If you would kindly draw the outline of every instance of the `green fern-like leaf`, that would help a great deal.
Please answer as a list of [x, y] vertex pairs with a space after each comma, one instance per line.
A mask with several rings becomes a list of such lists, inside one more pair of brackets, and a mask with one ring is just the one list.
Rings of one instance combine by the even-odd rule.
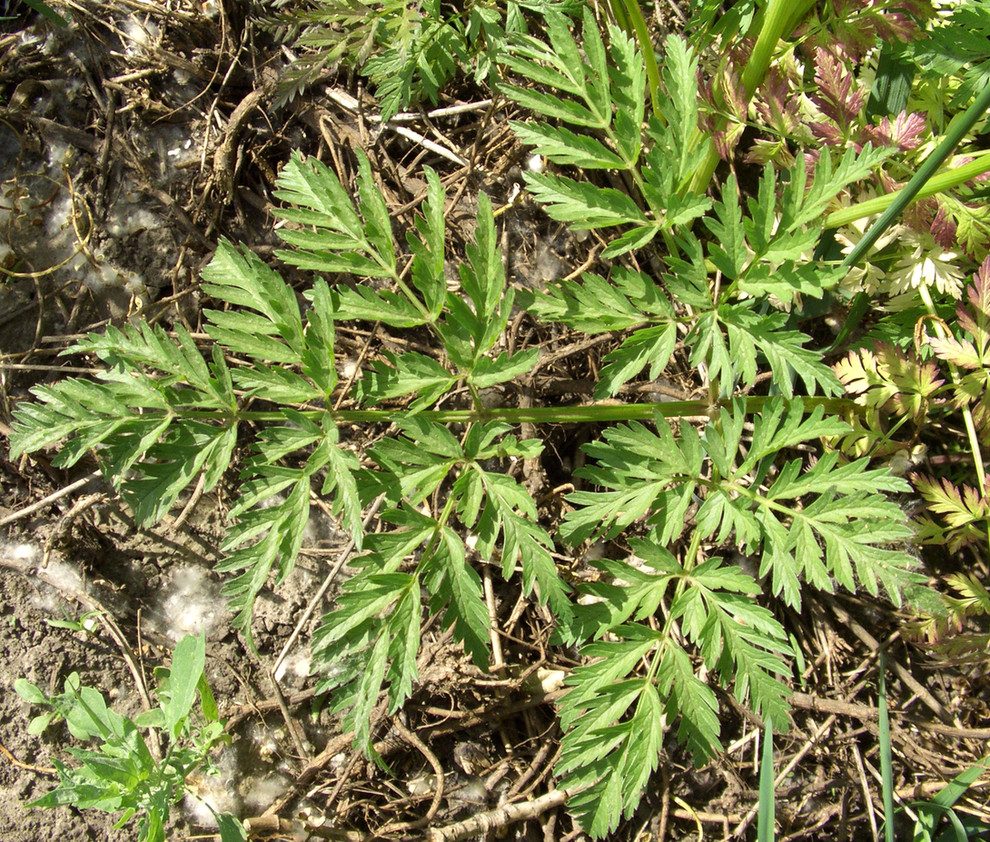
[[283, 580], [291, 571], [302, 542], [303, 534], [309, 514], [311, 477], [305, 470], [271, 467], [258, 470], [258, 477], [241, 485], [243, 495], [229, 516], [238, 520], [229, 530], [221, 548], [226, 556], [217, 566], [217, 571], [239, 573], [224, 585], [223, 592], [229, 598], [228, 607], [237, 612], [233, 623], [242, 630], [251, 642], [250, 626], [255, 599], [268, 582], [269, 573], [274, 569], [278, 580]]
[[569, 801], [569, 809], [586, 831], [596, 838], [602, 838], [617, 827], [620, 819], [630, 817], [638, 804], [651, 774], [658, 764], [665, 728], [664, 707], [654, 683], [640, 679], [632, 679], [604, 688], [590, 702], [561, 716], [581, 717], [566, 735], [556, 770], [563, 775], [561, 787], [578, 791]]
[[291, 205], [278, 210], [279, 217], [304, 227], [280, 230], [280, 236], [295, 249], [278, 253], [281, 259], [302, 269], [317, 271], [351, 273], [361, 277], [397, 278], [394, 240], [384, 199], [375, 185], [367, 158], [359, 152], [358, 197], [357, 209], [337, 176], [317, 159], [304, 159], [298, 154], [293, 155], [280, 174], [276, 196]]
[[516, 134], [523, 143], [534, 147], [536, 153], [548, 157], [556, 163], [575, 166], [585, 169], [621, 169], [624, 165], [623, 160], [599, 140], [591, 136], [578, 134], [564, 127], [553, 127], [545, 124], [513, 123], [513, 128]]
[[[929, 342], [938, 357], [951, 363], [962, 370], [961, 376], [954, 378], [954, 399], [957, 406], [972, 406], [974, 418], [983, 429], [990, 428], [990, 399], [986, 390], [990, 381], [990, 256], [980, 265], [967, 292], [967, 300], [957, 306], [957, 328], [955, 335], [929, 338]], [[931, 367], [918, 364], [914, 366], [901, 366], [897, 372], [902, 379], [917, 371], [915, 378], [927, 387], [924, 396], [930, 395], [941, 381], [936, 379]]]
[[[345, 582], [334, 610], [314, 633], [313, 644], [314, 665], [321, 676], [317, 685], [318, 692], [332, 691], [334, 708], [345, 713], [344, 725], [355, 730], [355, 744], [366, 747], [370, 737], [370, 713], [377, 701], [383, 682], [388, 681], [390, 710], [397, 711], [410, 694], [417, 675], [416, 658], [419, 647], [421, 614], [419, 581], [416, 576], [397, 572], [374, 572], [370, 567]], [[381, 664], [375, 671], [365, 669], [370, 660]]]
[[444, 625], [453, 625], [455, 637], [462, 643], [476, 665], [484, 668], [490, 661], [489, 640], [490, 621], [482, 592], [481, 578], [466, 559], [464, 543], [452, 529], [444, 527], [437, 535], [430, 552], [425, 555], [422, 564], [424, 580], [430, 596], [431, 611], [442, 611]]
[[654, 140], [654, 155], [651, 162], [654, 172], [663, 163], [662, 170], [665, 174], [669, 172], [674, 184], [679, 188], [694, 173], [707, 153], [710, 141], [697, 139], [697, 130], [699, 126], [698, 63], [693, 51], [684, 39], [676, 35], [669, 35], [665, 41], [663, 76], [664, 97], [659, 101], [662, 124], [652, 120], [648, 131]]
[[606, 129], [611, 125], [612, 111], [606, 50], [598, 26], [589, 9], [584, 8], [581, 37], [586, 49], [584, 57], [570, 31], [570, 22], [556, 11], [545, 14], [548, 43], [529, 35], [516, 39], [502, 60], [512, 70], [532, 82], [580, 99], [582, 103], [518, 86], [504, 86], [503, 90], [519, 103], [536, 113], [588, 128]]
[[223, 241], [218, 247], [213, 259], [204, 270], [204, 291], [233, 306], [256, 312], [207, 310], [206, 314], [212, 323], [211, 336], [237, 353], [268, 361], [289, 364], [301, 364], [305, 343], [303, 325], [298, 304], [292, 291], [279, 276], [254, 255], [242, 252]]
[[560, 322], [590, 334], [648, 324], [626, 338], [619, 347], [607, 355], [595, 392], [596, 398], [611, 397], [626, 383], [648, 367], [650, 378], [657, 378], [668, 364], [677, 340], [677, 324], [673, 308], [659, 286], [643, 273], [617, 268], [609, 281], [589, 272], [576, 281], [562, 282], [551, 286], [546, 293], [525, 292], [521, 296], [521, 303], [529, 312], [546, 320]]
[[[514, 303], [514, 290], [506, 286], [490, 202], [483, 193], [479, 198], [479, 214], [475, 242], [467, 245], [468, 262], [460, 267], [460, 291], [447, 291], [443, 267], [443, 193], [438, 178], [432, 173], [425, 217], [418, 220], [417, 235], [406, 235], [413, 252], [413, 283], [422, 296], [422, 301], [404, 284], [402, 294], [377, 292], [361, 288], [354, 294], [340, 294], [338, 316], [377, 318], [401, 327], [426, 322], [431, 324], [443, 346], [447, 359], [441, 362], [414, 351], [400, 355], [384, 354], [358, 386], [359, 399], [369, 404], [417, 393], [410, 408], [413, 413], [430, 406], [462, 380], [475, 392], [527, 373], [538, 360], [536, 348], [513, 354], [502, 352], [492, 357], [492, 348], [504, 334]], [[409, 318], [414, 311], [424, 315], [423, 319]]]
[[[101, 373], [101, 383], [72, 378], [33, 391], [39, 402], [22, 404], [15, 415], [11, 445], [13, 455], [28, 452], [69, 439], [53, 463], [70, 467], [96, 446], [101, 448], [100, 464], [110, 479], [122, 491], [138, 522], [145, 526], [162, 519], [184, 488], [205, 470], [206, 487], [212, 490], [229, 462], [237, 436], [236, 405], [231, 376], [221, 354], [214, 352], [211, 364], [204, 359], [187, 332], [179, 328], [173, 341], [160, 327], [109, 328], [105, 335], [91, 335], [68, 352], [94, 353], [113, 367]], [[216, 424], [183, 417], [183, 413], [210, 409], [218, 415]]]
[[552, 218], [569, 224], [576, 230], [632, 225], [603, 251], [603, 258], [612, 258], [648, 244], [658, 233], [685, 225], [705, 212], [712, 203], [704, 196], [685, 195], [680, 186], [703, 158], [707, 145], [698, 140], [697, 62], [688, 46], [676, 36], [667, 40], [661, 118], [645, 122], [645, 66], [633, 40], [617, 27], [609, 27], [607, 48], [589, 10], [585, 9], [579, 46], [562, 15], [547, 14], [548, 44], [529, 36], [515, 40], [503, 60], [509, 68], [553, 92], [503, 84], [503, 90], [518, 103], [549, 119], [557, 119], [582, 131], [540, 124], [513, 123], [519, 137], [555, 164], [627, 171], [640, 188], [645, 211], [633, 197], [619, 190], [552, 173], [525, 173], [526, 185]]
[[375, 84], [383, 120], [389, 120], [402, 109], [424, 98], [436, 104], [439, 91], [469, 60], [469, 48], [462, 25], [456, 18], [443, 19], [440, 3], [435, 0], [426, 0], [423, 5], [425, 14], [408, 42], [387, 46], [367, 61], [363, 70]]
[[752, 257], [746, 243], [742, 212], [738, 199], [738, 187], [735, 174], [731, 174], [722, 186], [722, 201], [714, 204], [715, 218], [707, 217], [704, 222], [715, 238], [709, 248], [710, 259], [728, 280], [733, 281], [740, 277]]
[[[604, 491], [577, 491], [568, 498], [577, 508], [568, 513], [560, 529], [561, 538], [572, 543], [579, 543], [590, 538], [610, 539], [641, 518], [651, 515], [651, 520], [664, 519], [662, 543], [666, 544], [678, 537], [683, 529], [683, 521], [679, 519], [687, 509], [704, 461], [704, 455], [697, 436], [687, 422], [681, 422], [680, 439], [676, 441], [669, 423], [658, 418], [655, 432], [636, 422], [606, 430], [603, 442], [592, 442], [585, 446], [585, 451], [593, 462], [582, 470], [582, 476]], [[668, 494], [674, 487], [680, 491], [678, 504]]]
[[520, 292], [520, 304], [534, 316], [549, 321], [562, 323], [574, 329], [590, 334], [594, 334], [640, 326], [654, 316], [669, 316], [672, 312], [671, 305], [659, 286], [644, 273], [637, 273], [618, 266], [608, 280], [593, 273], [585, 273], [576, 281], [562, 281], [550, 285], [546, 292], [538, 293], [528, 290]]
[[685, 527], [683, 517], [699, 485], [704, 462], [709, 459], [718, 473], [702, 485], [705, 493], [695, 523], [704, 538], [714, 537], [721, 544], [733, 538], [751, 553], [762, 552], [761, 575], [772, 574], [773, 590], [794, 606], [800, 604], [801, 580], [830, 592], [833, 580], [851, 591], [858, 582], [874, 594], [881, 584], [897, 602], [901, 588], [918, 579], [911, 556], [896, 547], [912, 535], [899, 508], [880, 493], [907, 491], [908, 484], [882, 470], [867, 470], [866, 460], [839, 465], [836, 453], [824, 456], [806, 470], [799, 460], [789, 461], [766, 488], [761, 488], [781, 450], [803, 442], [841, 434], [849, 428], [839, 420], [825, 419], [820, 406], [804, 419], [801, 401], [794, 400], [785, 412], [783, 402], [771, 401], [757, 417], [749, 456], [738, 465], [734, 461], [746, 403], [738, 400], [705, 430], [704, 436], [682, 423], [679, 440], [674, 440], [667, 421], [656, 418], [656, 433], [637, 423], [606, 430], [603, 443], [591, 443], [585, 448], [590, 460], [582, 475], [603, 490], [575, 492], [570, 498], [577, 508], [568, 514], [560, 534], [574, 543], [593, 537], [611, 537], [642, 518], [663, 546], [680, 537]]
[[709, 379], [720, 384], [720, 392], [727, 397], [739, 382], [749, 386], [755, 383], [760, 357], [767, 361], [783, 394], [792, 398], [795, 378], [799, 376], [810, 394], [820, 390], [830, 395], [841, 394], [841, 386], [833, 371], [821, 361], [820, 354], [803, 347], [808, 337], [798, 331], [783, 329], [787, 319], [784, 313], [758, 315], [752, 299], [735, 304], [724, 304], [717, 311], [701, 314], [686, 341], [692, 349], [692, 363], [707, 363]]
[[[141, 459], [132, 463], [133, 476], [117, 480], [123, 496], [139, 524], [146, 525], [159, 522], [171, 508], [183, 490], [195, 482], [200, 473], [204, 472], [204, 487], [213, 488], [230, 462], [237, 438], [235, 425], [217, 426], [193, 420], [184, 420], [172, 425], [168, 432], [160, 435], [158, 442], [145, 449]], [[119, 440], [109, 443], [108, 464], [116, 467], [120, 444]], [[150, 436], [140, 442], [143, 446]]]
[[929, 511], [940, 516], [945, 525], [944, 530], [931, 523], [933, 537], [948, 544], [950, 550], [954, 552], [965, 546], [985, 542], [987, 526], [990, 521], [990, 503], [975, 488], [965, 485], [958, 487], [946, 478], [940, 480], [924, 475], [916, 475], [912, 478], [915, 488], [928, 505]]
[[806, 178], [807, 170], [803, 159], [799, 159], [791, 170], [791, 180], [783, 191], [781, 228], [788, 233], [793, 233], [822, 217], [826, 211], [830, 202], [848, 185], [862, 180], [892, 154], [892, 148], [886, 147], [875, 148], [867, 143], [860, 151], [850, 148], [846, 150], [838, 163], [833, 166], [830, 155], [821, 154], [815, 168], [811, 185], [806, 188]]
[[990, 83], [990, 49], [987, 44], [987, 36], [990, 32], [990, 12], [984, 2], [969, 2], [952, 7], [950, 14], [940, 19], [939, 25], [932, 27], [927, 37], [914, 46], [915, 54], [921, 66], [942, 86], [947, 76], [954, 76], [961, 80], [957, 90], [953, 84], [952, 108], [963, 107]]
[[529, 494], [514, 480], [506, 475], [493, 473], [477, 468], [463, 474], [454, 489], [460, 493], [461, 517], [468, 528], [478, 530], [477, 550], [486, 560], [500, 561], [504, 577], [509, 578], [517, 565], [521, 566], [525, 593], [530, 592], [538, 584], [540, 600], [548, 604], [556, 617], [566, 621], [572, 614], [566, 587], [560, 577], [551, 554], [553, 544], [549, 535], [538, 523], [536, 506]]
[[626, 193], [612, 188], [600, 187], [564, 176], [527, 173], [524, 177], [528, 188], [536, 200], [545, 206], [549, 216], [558, 221], [570, 223], [575, 230], [585, 230], [631, 224], [645, 226], [650, 223], [647, 216]]

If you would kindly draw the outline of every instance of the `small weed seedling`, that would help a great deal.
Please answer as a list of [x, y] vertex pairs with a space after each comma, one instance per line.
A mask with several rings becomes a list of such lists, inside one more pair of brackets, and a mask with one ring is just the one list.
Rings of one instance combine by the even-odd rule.
[[[95, 745], [95, 749], [71, 748], [67, 751], [79, 764], [71, 767], [55, 760], [60, 782], [56, 788], [27, 806], [34, 807], [74, 806], [81, 809], [92, 808], [111, 813], [122, 812], [117, 828], [137, 817], [139, 842], [163, 842], [171, 807], [185, 795], [185, 779], [196, 770], [212, 768], [209, 756], [213, 748], [228, 741], [216, 704], [204, 674], [205, 638], [189, 636], [177, 643], [170, 668], [155, 669], [159, 706], [130, 719], [111, 710], [99, 690], [81, 685], [79, 674], [73, 673], [65, 679], [63, 692], [49, 698], [35, 685], [22, 678], [15, 683], [15, 691], [28, 702], [50, 709], [32, 720], [27, 729], [30, 734], [42, 734], [51, 724], [63, 721], [73, 738]], [[229, 815], [217, 815], [222, 842], [236, 842], [247, 839], [239, 822]], [[147, 741], [142, 731], [155, 733], [156, 739]], [[198, 715], [192, 710], [199, 695]], [[163, 754], [157, 757], [159, 745]]]

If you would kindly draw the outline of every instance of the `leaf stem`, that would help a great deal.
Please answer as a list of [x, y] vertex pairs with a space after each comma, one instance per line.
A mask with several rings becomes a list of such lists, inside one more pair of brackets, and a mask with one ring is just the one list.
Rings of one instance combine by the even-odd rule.
[[[558, 407], [513, 407], [486, 409], [427, 410], [417, 413], [419, 417], [442, 424], [500, 421], [512, 424], [528, 423], [542, 424], [607, 423], [635, 420], [650, 421], [657, 415], [665, 418], [710, 417], [714, 411], [732, 405], [725, 399], [714, 404], [705, 400], [624, 404], [596, 404]], [[408, 416], [408, 411], [403, 408], [389, 409], [359, 409], [337, 410], [313, 409], [303, 410], [302, 415], [315, 419], [330, 416], [337, 424], [366, 423], [390, 423], [399, 415]], [[851, 409], [861, 412], [865, 409], [850, 398], [802, 397], [806, 413], [821, 405], [829, 414]], [[280, 411], [244, 411], [237, 414], [238, 421], [285, 422], [285, 417]], [[747, 398], [747, 411], [760, 412], [766, 401], [779, 399], [772, 396], [754, 396]], [[207, 420], [219, 417], [216, 413], [200, 410], [192, 410], [180, 413], [185, 417]]]
[[[968, 443], [972, 454], [981, 496], [985, 498], [987, 493], [987, 479], [980, 445], [970, 405], [963, 405], [961, 409], [967, 434]], [[942, 339], [948, 338], [936, 311], [928, 286], [922, 284], [919, 288], [919, 294], [929, 314], [933, 316], [932, 322], [936, 333]], [[950, 376], [954, 385], [958, 385], [960, 380], [958, 368], [952, 362], [948, 362]]]
[[[696, 527], [692, 534], [691, 543], [685, 556], [682, 568], [686, 573], [690, 573], [694, 567], [699, 554], [702, 537], [700, 530]], [[679, 587], [678, 594], [684, 589]], [[686, 581], [682, 578], [681, 582]]]
[[843, 266], [848, 269], [854, 267], [866, 254], [879, 238], [903, 212], [910, 203], [933, 178], [938, 170], [990, 106], [990, 85], [987, 85], [964, 113], [953, 120], [943, 139], [928, 157], [908, 183], [896, 196], [881, 216], [867, 231], [843, 261]]
[[[930, 178], [917, 192], [914, 197], [919, 199], [944, 192], [976, 177], [990, 171], [990, 150], [974, 154], [974, 160], [942, 171]], [[843, 208], [830, 214], [824, 221], [824, 227], [828, 229], [837, 228], [862, 218], [883, 212], [890, 207], [907, 188], [860, 202], [847, 208]]]

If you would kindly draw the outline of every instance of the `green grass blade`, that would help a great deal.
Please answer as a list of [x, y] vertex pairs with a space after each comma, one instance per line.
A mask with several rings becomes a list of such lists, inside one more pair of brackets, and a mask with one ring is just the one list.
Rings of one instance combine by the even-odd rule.
[[916, 66], [910, 55], [909, 48], [900, 41], [884, 41], [879, 54], [876, 73], [876, 79], [866, 109], [867, 118], [874, 122], [885, 116], [892, 118], [907, 108]]
[[54, 23], [61, 26], [68, 26], [68, 21], [48, 5], [40, 0], [24, 0], [25, 4], [35, 11]]
[[888, 229], [935, 174], [990, 106], [990, 86], [987, 86], [964, 113], [953, 121], [943, 139], [885, 211], [850, 252], [843, 264], [846, 268], [852, 268], [861, 260], [884, 232]]
[[878, 700], [879, 714], [878, 726], [880, 747], [880, 759], [884, 809], [885, 818], [884, 825], [885, 842], [894, 842], [894, 817], [892, 767], [890, 733], [885, 680], [885, 658], [882, 650], [879, 654]]
[[[980, 152], [975, 155], [972, 160], [940, 172], [932, 177], [915, 195], [916, 200], [949, 190], [990, 171], [990, 152]], [[884, 211], [890, 207], [907, 188], [876, 197], [836, 211], [827, 216], [824, 224], [827, 229], [837, 228], [855, 221]]]
[[[842, 265], [849, 269], [857, 264], [914, 199], [941, 191], [962, 182], [957, 180], [965, 173], [970, 179], [986, 170], [986, 163], [981, 158], [953, 170], [936, 175], [937, 171], [990, 106], [990, 86], [987, 86], [964, 113], [954, 120], [944, 138], [902, 190], [892, 197], [882, 197], [882, 201], [890, 201], [886, 209], [845, 258]], [[859, 301], [850, 313], [831, 348], [839, 348], [858, 326], [865, 312], [864, 301]], [[826, 226], [830, 228], [853, 220], [842, 214], [827, 218]], [[866, 206], [864, 202], [857, 212]]]
[[950, 823], [950, 827], [948, 831], [939, 836], [939, 842], [950, 839], [954, 842], [967, 842], [968, 836], [965, 828], [959, 818], [954, 811], [950, 809], [947, 814]]
[[774, 839], [775, 811], [775, 795], [773, 757], [773, 732], [771, 719], [767, 716], [764, 737], [764, 742], [762, 758], [760, 766], [759, 787], [759, 806], [757, 832], [758, 842], [770, 842]]
[[955, 804], [956, 802], [980, 776], [990, 770], [990, 757], [987, 757], [958, 775], [941, 790], [932, 800], [937, 805], [944, 808], [948, 808]]

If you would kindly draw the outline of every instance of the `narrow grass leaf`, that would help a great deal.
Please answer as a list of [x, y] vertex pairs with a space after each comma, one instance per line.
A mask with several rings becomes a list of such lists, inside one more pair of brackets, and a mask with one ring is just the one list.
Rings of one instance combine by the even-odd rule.
[[759, 842], [772, 842], [775, 838], [775, 786], [773, 762], [773, 733], [772, 718], [766, 717], [763, 738], [763, 751], [760, 765], [759, 782], [759, 800], [757, 836]]

